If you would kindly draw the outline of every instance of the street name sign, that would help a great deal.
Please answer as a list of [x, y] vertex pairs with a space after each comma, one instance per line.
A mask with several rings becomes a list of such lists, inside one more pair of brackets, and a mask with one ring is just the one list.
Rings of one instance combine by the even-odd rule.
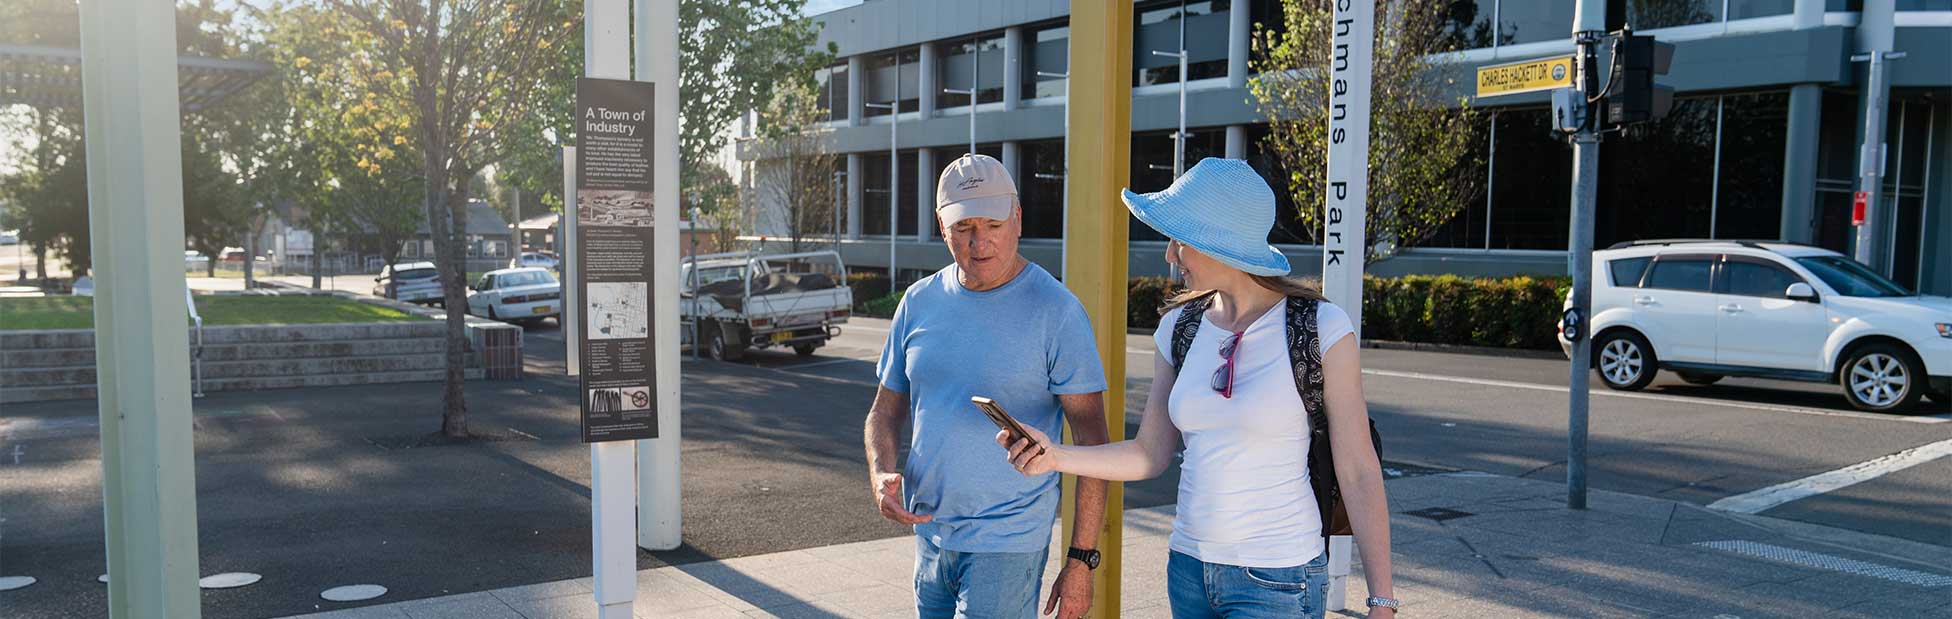
[[1515, 94], [1572, 87], [1574, 55], [1564, 55], [1488, 66], [1477, 68], [1477, 79], [1476, 96], [1483, 97]]

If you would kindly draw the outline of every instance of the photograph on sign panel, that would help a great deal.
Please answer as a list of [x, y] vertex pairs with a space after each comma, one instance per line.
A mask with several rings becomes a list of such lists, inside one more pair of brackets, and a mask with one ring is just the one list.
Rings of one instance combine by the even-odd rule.
[[653, 225], [652, 193], [648, 192], [621, 190], [598, 190], [591, 189], [577, 191], [578, 211], [578, 223], [587, 225], [648, 227]]
[[588, 283], [586, 309], [588, 336], [591, 340], [642, 338], [648, 337], [648, 284], [643, 282], [624, 282], [620, 283]]
[[608, 412], [625, 412], [649, 410], [651, 402], [648, 386], [632, 386], [619, 388], [602, 388], [590, 389], [588, 394], [589, 404], [589, 412], [597, 413]]

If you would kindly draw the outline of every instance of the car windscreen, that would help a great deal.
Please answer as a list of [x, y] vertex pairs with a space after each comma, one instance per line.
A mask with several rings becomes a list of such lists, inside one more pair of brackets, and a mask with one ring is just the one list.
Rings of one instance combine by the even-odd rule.
[[1811, 256], [1796, 258], [1796, 262], [1813, 273], [1841, 295], [1856, 297], [1894, 297], [1913, 296], [1911, 291], [1851, 259], [1839, 256]]
[[399, 271], [395, 274], [395, 278], [399, 280], [413, 280], [434, 279], [439, 275], [436, 269], [420, 268], [418, 269], [408, 269]]
[[541, 271], [525, 271], [523, 272], [505, 273], [496, 276], [496, 282], [499, 288], [509, 288], [513, 287], [555, 283], [555, 279], [551, 274]]

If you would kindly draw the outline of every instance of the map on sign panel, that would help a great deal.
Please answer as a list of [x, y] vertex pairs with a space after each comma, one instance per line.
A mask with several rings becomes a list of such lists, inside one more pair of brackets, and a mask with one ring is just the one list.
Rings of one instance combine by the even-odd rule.
[[624, 282], [620, 283], [589, 283], [586, 309], [588, 336], [591, 340], [638, 338], [648, 338], [649, 313], [648, 302], [648, 284], [641, 282]]

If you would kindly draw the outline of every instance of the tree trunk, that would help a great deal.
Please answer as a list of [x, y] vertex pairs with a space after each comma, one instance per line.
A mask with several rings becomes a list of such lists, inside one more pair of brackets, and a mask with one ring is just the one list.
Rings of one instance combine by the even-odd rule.
[[[256, 252], [256, 244], [258, 237], [262, 230], [263, 222], [261, 218], [247, 236], [244, 243], [245, 253], [242, 266], [244, 282], [244, 286], [247, 291], [255, 287], [254, 259]], [[210, 257], [214, 263], [222, 258], [223, 251], [219, 250], [219, 255]]]
[[441, 433], [448, 438], [464, 438], [469, 437], [464, 386], [468, 343], [465, 324], [466, 306], [464, 290], [465, 264], [455, 229], [458, 197], [464, 204], [464, 196], [447, 188], [448, 174], [439, 164], [439, 160], [430, 148], [428, 169], [439, 170], [428, 181], [427, 219], [435, 247], [434, 259], [442, 286], [447, 339], [442, 423]]
[[312, 275], [312, 289], [317, 290], [322, 289], [322, 263], [323, 240], [322, 235], [315, 232], [312, 235], [312, 246], [310, 260]]

